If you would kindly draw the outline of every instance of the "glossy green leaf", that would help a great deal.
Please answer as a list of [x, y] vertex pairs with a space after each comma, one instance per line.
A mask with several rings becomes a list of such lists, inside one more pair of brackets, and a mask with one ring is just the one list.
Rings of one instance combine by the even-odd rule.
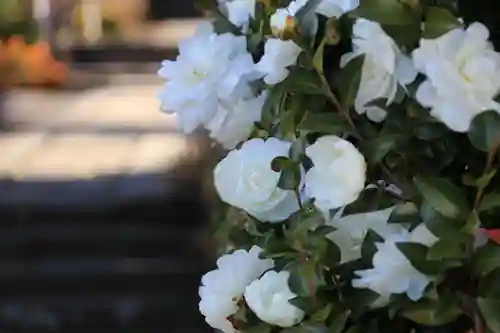
[[369, 140], [363, 143], [361, 147], [360, 147], [362, 152], [365, 157], [370, 163], [375, 164], [379, 163], [383, 160], [385, 156], [391, 152], [397, 145], [400, 137], [396, 135], [389, 136], [382, 136], [375, 139]]
[[493, 242], [490, 242], [484, 246], [479, 248], [474, 255], [473, 261], [476, 274], [483, 276], [488, 274], [494, 270], [500, 268], [500, 245]]
[[476, 148], [485, 152], [488, 152], [493, 149], [496, 149], [500, 143], [500, 115], [495, 111], [486, 111], [477, 115], [473, 120], [469, 129], [468, 134], [469, 138], [471, 142]]
[[440, 298], [437, 301], [425, 300], [409, 305], [403, 312], [403, 316], [419, 324], [430, 326], [442, 326], [455, 320], [463, 313], [458, 304], [451, 297], [446, 297]]
[[478, 298], [477, 301], [478, 306], [485, 321], [487, 326], [492, 332], [496, 333], [500, 333], [500, 299], [482, 298]]
[[494, 193], [489, 193], [484, 196], [478, 208], [479, 211], [486, 211], [500, 207], [500, 193], [496, 192], [492, 192]]
[[415, 184], [422, 197], [438, 212], [444, 216], [447, 217], [455, 218], [468, 212], [468, 203], [461, 189], [449, 181], [443, 178], [432, 177], [424, 178], [415, 178]]
[[331, 325], [328, 328], [328, 333], [341, 333], [343, 330], [345, 326], [350, 314], [350, 313], [349, 309], [333, 317], [331, 321]]
[[349, 126], [345, 120], [340, 114], [334, 113], [319, 113], [307, 112], [301, 122], [297, 127], [297, 131], [302, 131], [307, 133], [311, 133], [332, 134], [337, 135], [350, 130]]
[[435, 6], [431, 6], [426, 9], [425, 17], [423, 37], [425, 38], [432, 39], [439, 37], [444, 34], [454, 29], [462, 27], [462, 24], [458, 18], [445, 8]]
[[362, 67], [364, 62], [364, 56], [360, 56], [350, 61], [341, 71], [340, 76], [340, 80], [339, 91], [342, 103], [345, 107], [349, 107], [353, 106], [359, 87], [361, 80]]
[[421, 222], [421, 217], [417, 205], [411, 202], [399, 204], [393, 209], [388, 221], [390, 223], [408, 223], [412, 224]]
[[284, 87], [289, 91], [302, 93], [309, 94], [323, 94], [323, 84], [320, 77], [315, 71], [311, 71], [301, 67], [294, 67], [287, 78], [283, 83]]

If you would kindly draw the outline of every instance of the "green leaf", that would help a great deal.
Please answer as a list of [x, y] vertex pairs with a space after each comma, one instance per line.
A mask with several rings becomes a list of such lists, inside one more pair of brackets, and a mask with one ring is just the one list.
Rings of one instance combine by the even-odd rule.
[[420, 223], [421, 219], [418, 208], [415, 204], [411, 202], [406, 203], [398, 204], [394, 209], [391, 214], [388, 221], [390, 223], [409, 223], [411, 224], [416, 223]]
[[383, 136], [364, 142], [360, 148], [367, 160], [373, 164], [377, 164], [381, 162], [385, 156], [395, 148], [399, 141], [400, 137], [396, 135], [389, 135], [387, 136]]
[[273, 326], [264, 322], [260, 322], [259, 324], [249, 329], [246, 329], [242, 332], [247, 333], [271, 333]]
[[340, 114], [334, 113], [314, 113], [308, 111], [297, 128], [298, 131], [303, 131], [307, 133], [336, 134], [334, 135], [340, 134], [349, 130], [351, 130], [344, 118]]
[[495, 298], [496, 299], [500, 299], [500, 284], [497, 282], [500, 281], [500, 269], [496, 269], [490, 273], [485, 276], [481, 278], [478, 287], [478, 296], [485, 297]]
[[423, 38], [434, 39], [452, 30], [463, 26], [458, 18], [453, 15], [450, 11], [444, 8], [435, 6], [427, 7], [425, 21], [424, 25]]
[[261, 122], [264, 129], [270, 130], [275, 120], [281, 112], [282, 105], [286, 97], [286, 91], [285, 86], [281, 83], [271, 88], [269, 92], [268, 97], [265, 102], [263, 107], [262, 112]]
[[455, 301], [450, 297], [440, 297], [437, 301], [425, 300], [410, 304], [403, 312], [403, 316], [419, 324], [430, 326], [441, 326], [449, 323], [457, 319], [463, 313], [456, 301]]
[[448, 238], [444, 238], [446, 239], [441, 239], [432, 246], [429, 250], [427, 254], [427, 259], [433, 261], [439, 261], [449, 259], [462, 259], [466, 257], [466, 249], [464, 244], [454, 239]]
[[492, 192], [494, 193], [489, 193], [484, 196], [478, 208], [479, 211], [487, 211], [496, 208], [500, 207], [500, 193], [496, 192]]
[[328, 333], [341, 333], [343, 330], [350, 315], [350, 310], [347, 310], [337, 315], [332, 318], [331, 324], [328, 328]]
[[308, 94], [323, 94], [323, 84], [319, 75], [315, 71], [311, 71], [301, 67], [294, 67], [287, 78], [283, 83], [283, 84], [288, 91], [297, 92]]
[[323, 263], [329, 267], [332, 267], [337, 266], [341, 259], [341, 251], [337, 244], [327, 238], [324, 238], [325, 248], [321, 261]]
[[429, 261], [427, 258], [428, 248], [422, 244], [416, 243], [407, 242], [405, 243], [397, 243], [396, 245], [398, 248], [411, 263], [413, 267], [425, 274], [433, 275], [437, 274], [440, 270], [440, 262], [433, 261]]
[[453, 235], [453, 237], [457, 237], [466, 223], [466, 218], [452, 218], [446, 217], [433, 208], [431, 204], [427, 201], [423, 201], [420, 212], [422, 221], [426, 224], [427, 228], [435, 235], [439, 238], [447, 237]]
[[428, 204], [438, 212], [444, 216], [454, 218], [466, 214], [468, 211], [468, 204], [466, 199], [460, 188], [457, 187], [452, 183], [446, 179], [434, 177], [430, 177], [426, 178], [415, 178], [415, 184], [422, 197], [425, 199]]
[[496, 111], [490, 110], [491, 111], [486, 111], [479, 114], [475, 117], [472, 122], [468, 134], [469, 138], [474, 147], [485, 152], [489, 152], [490, 150], [497, 149], [500, 142], [500, 115]]
[[282, 171], [278, 182], [278, 186], [280, 189], [287, 190], [296, 190], [300, 183], [301, 177], [300, 173], [300, 169], [298, 165], [295, 165], [292, 167], [287, 168]]
[[374, 231], [371, 229], [369, 229], [363, 241], [362, 248], [362, 257], [371, 261], [371, 260], [377, 251], [376, 245], [374, 244], [379, 243], [383, 243], [384, 239]]
[[493, 242], [489, 242], [485, 246], [478, 248], [474, 256], [474, 270], [478, 275], [483, 276], [488, 274], [494, 270], [500, 268], [500, 245]]
[[478, 298], [477, 301], [478, 306], [486, 323], [486, 325], [492, 332], [496, 333], [500, 333], [500, 299]]
[[323, 323], [327, 319], [331, 312], [333, 307], [332, 303], [328, 303], [326, 306], [312, 314], [311, 317], [311, 321], [316, 322]]
[[448, 129], [443, 125], [439, 123], [426, 123], [428, 124], [420, 125], [415, 127], [414, 132], [416, 137], [422, 140], [428, 141], [437, 139], [441, 137], [448, 132]]
[[343, 106], [348, 108], [354, 105], [354, 103], [359, 87], [361, 80], [362, 67], [364, 62], [364, 56], [359, 56], [349, 62], [345, 67], [341, 69], [340, 76], [339, 90], [340, 96]]
[[313, 57], [313, 65], [316, 70], [322, 75], [324, 72], [324, 51], [326, 43], [326, 39], [324, 38], [321, 42]]
[[283, 139], [290, 138], [294, 138], [295, 136], [295, 113], [291, 109], [285, 111], [281, 113], [280, 117], [279, 130], [281, 135]]
[[293, 167], [294, 163], [291, 161], [289, 157], [285, 156], [276, 156], [271, 162], [271, 169], [276, 172], [280, 172], [285, 169]]

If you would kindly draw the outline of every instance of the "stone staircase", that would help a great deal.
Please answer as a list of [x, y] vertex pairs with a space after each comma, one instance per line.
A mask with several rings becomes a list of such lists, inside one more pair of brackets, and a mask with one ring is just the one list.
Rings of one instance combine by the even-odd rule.
[[161, 83], [153, 76], [128, 74], [110, 77], [106, 85], [89, 89], [47, 92], [19, 90], [8, 93], [5, 107], [6, 131], [0, 133], [0, 331], [5, 332], [178, 332], [202, 332], [208, 329], [198, 311], [198, 288], [201, 275], [212, 263], [206, 237], [209, 205], [204, 193], [203, 179], [209, 162], [204, 138], [186, 137], [177, 132], [172, 118], [159, 112], [155, 94]]

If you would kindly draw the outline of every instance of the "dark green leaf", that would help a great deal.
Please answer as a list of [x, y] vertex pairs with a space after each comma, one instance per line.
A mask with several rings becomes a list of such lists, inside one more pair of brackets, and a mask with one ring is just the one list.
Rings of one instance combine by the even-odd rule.
[[290, 159], [295, 162], [301, 162], [304, 156], [307, 143], [305, 136], [301, 136], [294, 141], [290, 149], [289, 154]]
[[282, 156], [278, 156], [273, 159], [271, 163], [271, 169], [276, 172], [280, 172], [285, 169], [293, 167], [294, 163], [288, 158], [290, 157]]
[[500, 207], [500, 193], [496, 192], [492, 192], [494, 193], [489, 193], [484, 196], [478, 208], [479, 211], [487, 211], [496, 208]]
[[445, 238], [446, 239], [441, 239], [432, 246], [429, 250], [427, 254], [427, 259], [433, 261], [437, 261], [449, 259], [462, 259], [466, 257], [466, 253], [465, 244], [462, 243], [455, 239]]
[[488, 152], [493, 149], [497, 149], [497, 148], [500, 143], [500, 115], [495, 111], [486, 111], [477, 115], [473, 120], [470, 127], [468, 134], [469, 138], [471, 142], [476, 148], [485, 152]]
[[496, 333], [500, 333], [500, 299], [482, 298], [478, 298], [477, 301], [478, 306], [486, 323], [486, 325], [492, 332]]
[[363, 241], [362, 248], [362, 257], [371, 261], [371, 260], [377, 251], [376, 245], [374, 244], [379, 243], [383, 243], [384, 239], [374, 231], [370, 229], [369, 229]]
[[341, 71], [340, 76], [340, 80], [339, 91], [342, 103], [345, 107], [349, 107], [353, 106], [361, 80], [362, 67], [364, 62], [364, 56], [360, 56], [350, 61]]
[[468, 213], [468, 203], [460, 188], [459, 188], [446, 179], [434, 177], [427, 178], [415, 178], [415, 184], [422, 197], [438, 212], [444, 216], [447, 217], [455, 218], [464, 214]]
[[308, 297], [296, 297], [290, 300], [289, 299], [289, 303], [304, 311], [306, 313], [313, 313], [317, 310], [318, 312], [317, 307], [312, 298]]
[[429, 140], [434, 140], [441, 137], [448, 132], [447, 128], [443, 125], [439, 123], [429, 123], [415, 127], [414, 132], [416, 137], [422, 140], [431, 141]]
[[463, 313], [456, 301], [455, 301], [450, 297], [442, 297], [436, 301], [428, 300], [424, 300], [417, 303], [410, 304], [403, 312], [403, 315], [407, 318], [419, 324], [430, 326], [441, 326], [456, 320]]
[[304, 68], [298, 67], [294, 67], [290, 72], [289, 77], [282, 83], [288, 91], [298, 92], [308, 94], [323, 94], [323, 87], [322, 82], [319, 76], [315, 71], [311, 71]]
[[327, 238], [324, 238], [325, 248], [324, 253], [321, 259], [322, 263], [323, 263], [329, 267], [332, 267], [337, 266], [341, 259], [341, 253], [340, 249], [335, 243], [331, 241]]
[[331, 113], [317, 113], [307, 112], [301, 123], [298, 125], [297, 130], [302, 131], [309, 133], [334, 134], [340, 134], [346, 131], [351, 130], [344, 118], [339, 115], [341, 114]]
[[374, 164], [380, 163], [383, 159], [389, 152], [395, 148], [399, 140], [399, 136], [391, 135], [393, 136], [382, 136], [375, 139], [369, 140], [362, 144], [361, 150], [368, 161]]
[[326, 306], [312, 314], [311, 317], [311, 321], [316, 322], [322, 323], [326, 321], [331, 312], [333, 307], [332, 303], [328, 303]]
[[246, 329], [242, 332], [247, 333], [271, 333], [273, 326], [264, 322], [260, 322], [259, 324], [249, 329]]
[[300, 169], [298, 165], [293, 165], [295, 166], [291, 167], [285, 169], [281, 171], [281, 174], [278, 182], [278, 186], [280, 189], [287, 190], [296, 190], [299, 185], [301, 180]]
[[271, 88], [267, 98], [264, 104], [262, 111], [261, 123], [264, 129], [270, 130], [275, 120], [281, 112], [282, 105], [284, 100], [286, 96], [286, 90], [283, 84], [279, 84]]
[[405, 256], [411, 263], [413, 267], [425, 274], [433, 275], [437, 274], [440, 270], [439, 262], [431, 261], [427, 259], [428, 248], [422, 244], [416, 243], [406, 242], [408, 243], [398, 243], [396, 244], [398, 248]]
[[324, 72], [324, 67], [323, 69], [324, 63], [324, 51], [326, 43], [326, 39], [323, 39], [315, 53], [313, 59], [313, 64], [314, 68], [319, 72], [317, 73], [323, 74]]
[[433, 208], [431, 204], [426, 201], [424, 201], [421, 206], [421, 219], [426, 225], [429, 230], [435, 235], [440, 238], [450, 236], [457, 237], [463, 227], [465, 226], [466, 222], [465, 218], [452, 218], [446, 217], [441, 214], [435, 209]]
[[291, 109], [285, 111], [281, 113], [280, 117], [279, 130], [282, 138], [294, 138], [295, 136], [295, 113]]
[[411, 202], [406, 202], [408, 203], [399, 204], [395, 207], [390, 216], [388, 222], [391, 223], [408, 223], [412, 224], [421, 222], [421, 219], [418, 208], [415, 204]]
[[487, 275], [494, 270], [500, 268], [500, 245], [493, 242], [490, 242], [484, 246], [479, 248], [476, 252], [474, 256], [474, 269], [476, 273], [481, 276]]
[[346, 324], [348, 317], [349, 319], [350, 312], [351, 311], [347, 310], [333, 317], [331, 325], [328, 328], [328, 333], [341, 333], [343, 330]]
[[432, 6], [427, 8], [425, 16], [424, 30], [423, 34], [423, 38], [434, 39], [454, 29], [461, 27], [462, 25], [458, 18], [454, 16], [451, 12], [446, 9], [441, 7]]
[[500, 269], [496, 269], [482, 278], [480, 280], [478, 288], [478, 296], [484, 297], [488, 297], [496, 299], [500, 299]]

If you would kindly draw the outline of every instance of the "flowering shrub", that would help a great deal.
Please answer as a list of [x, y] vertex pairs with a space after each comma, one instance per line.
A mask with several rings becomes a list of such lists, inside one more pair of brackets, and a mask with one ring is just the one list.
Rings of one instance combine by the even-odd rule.
[[214, 185], [223, 204], [217, 220], [225, 246], [216, 268], [201, 278], [200, 310], [209, 325], [224, 332], [286, 333], [427, 332], [500, 332], [500, 248], [498, 232], [485, 230], [500, 226], [500, 181], [498, 151], [500, 143], [500, 55], [490, 42], [488, 29], [479, 22], [465, 22], [452, 1], [386, 0], [224, 0], [216, 3], [206, 0], [200, 6], [215, 16], [214, 22], [200, 24], [195, 36], [180, 43], [178, 59], [164, 62], [159, 73], [167, 81], [160, 96], [164, 112], [176, 114], [181, 128], [188, 134], [201, 127], [227, 151], [214, 170]]

